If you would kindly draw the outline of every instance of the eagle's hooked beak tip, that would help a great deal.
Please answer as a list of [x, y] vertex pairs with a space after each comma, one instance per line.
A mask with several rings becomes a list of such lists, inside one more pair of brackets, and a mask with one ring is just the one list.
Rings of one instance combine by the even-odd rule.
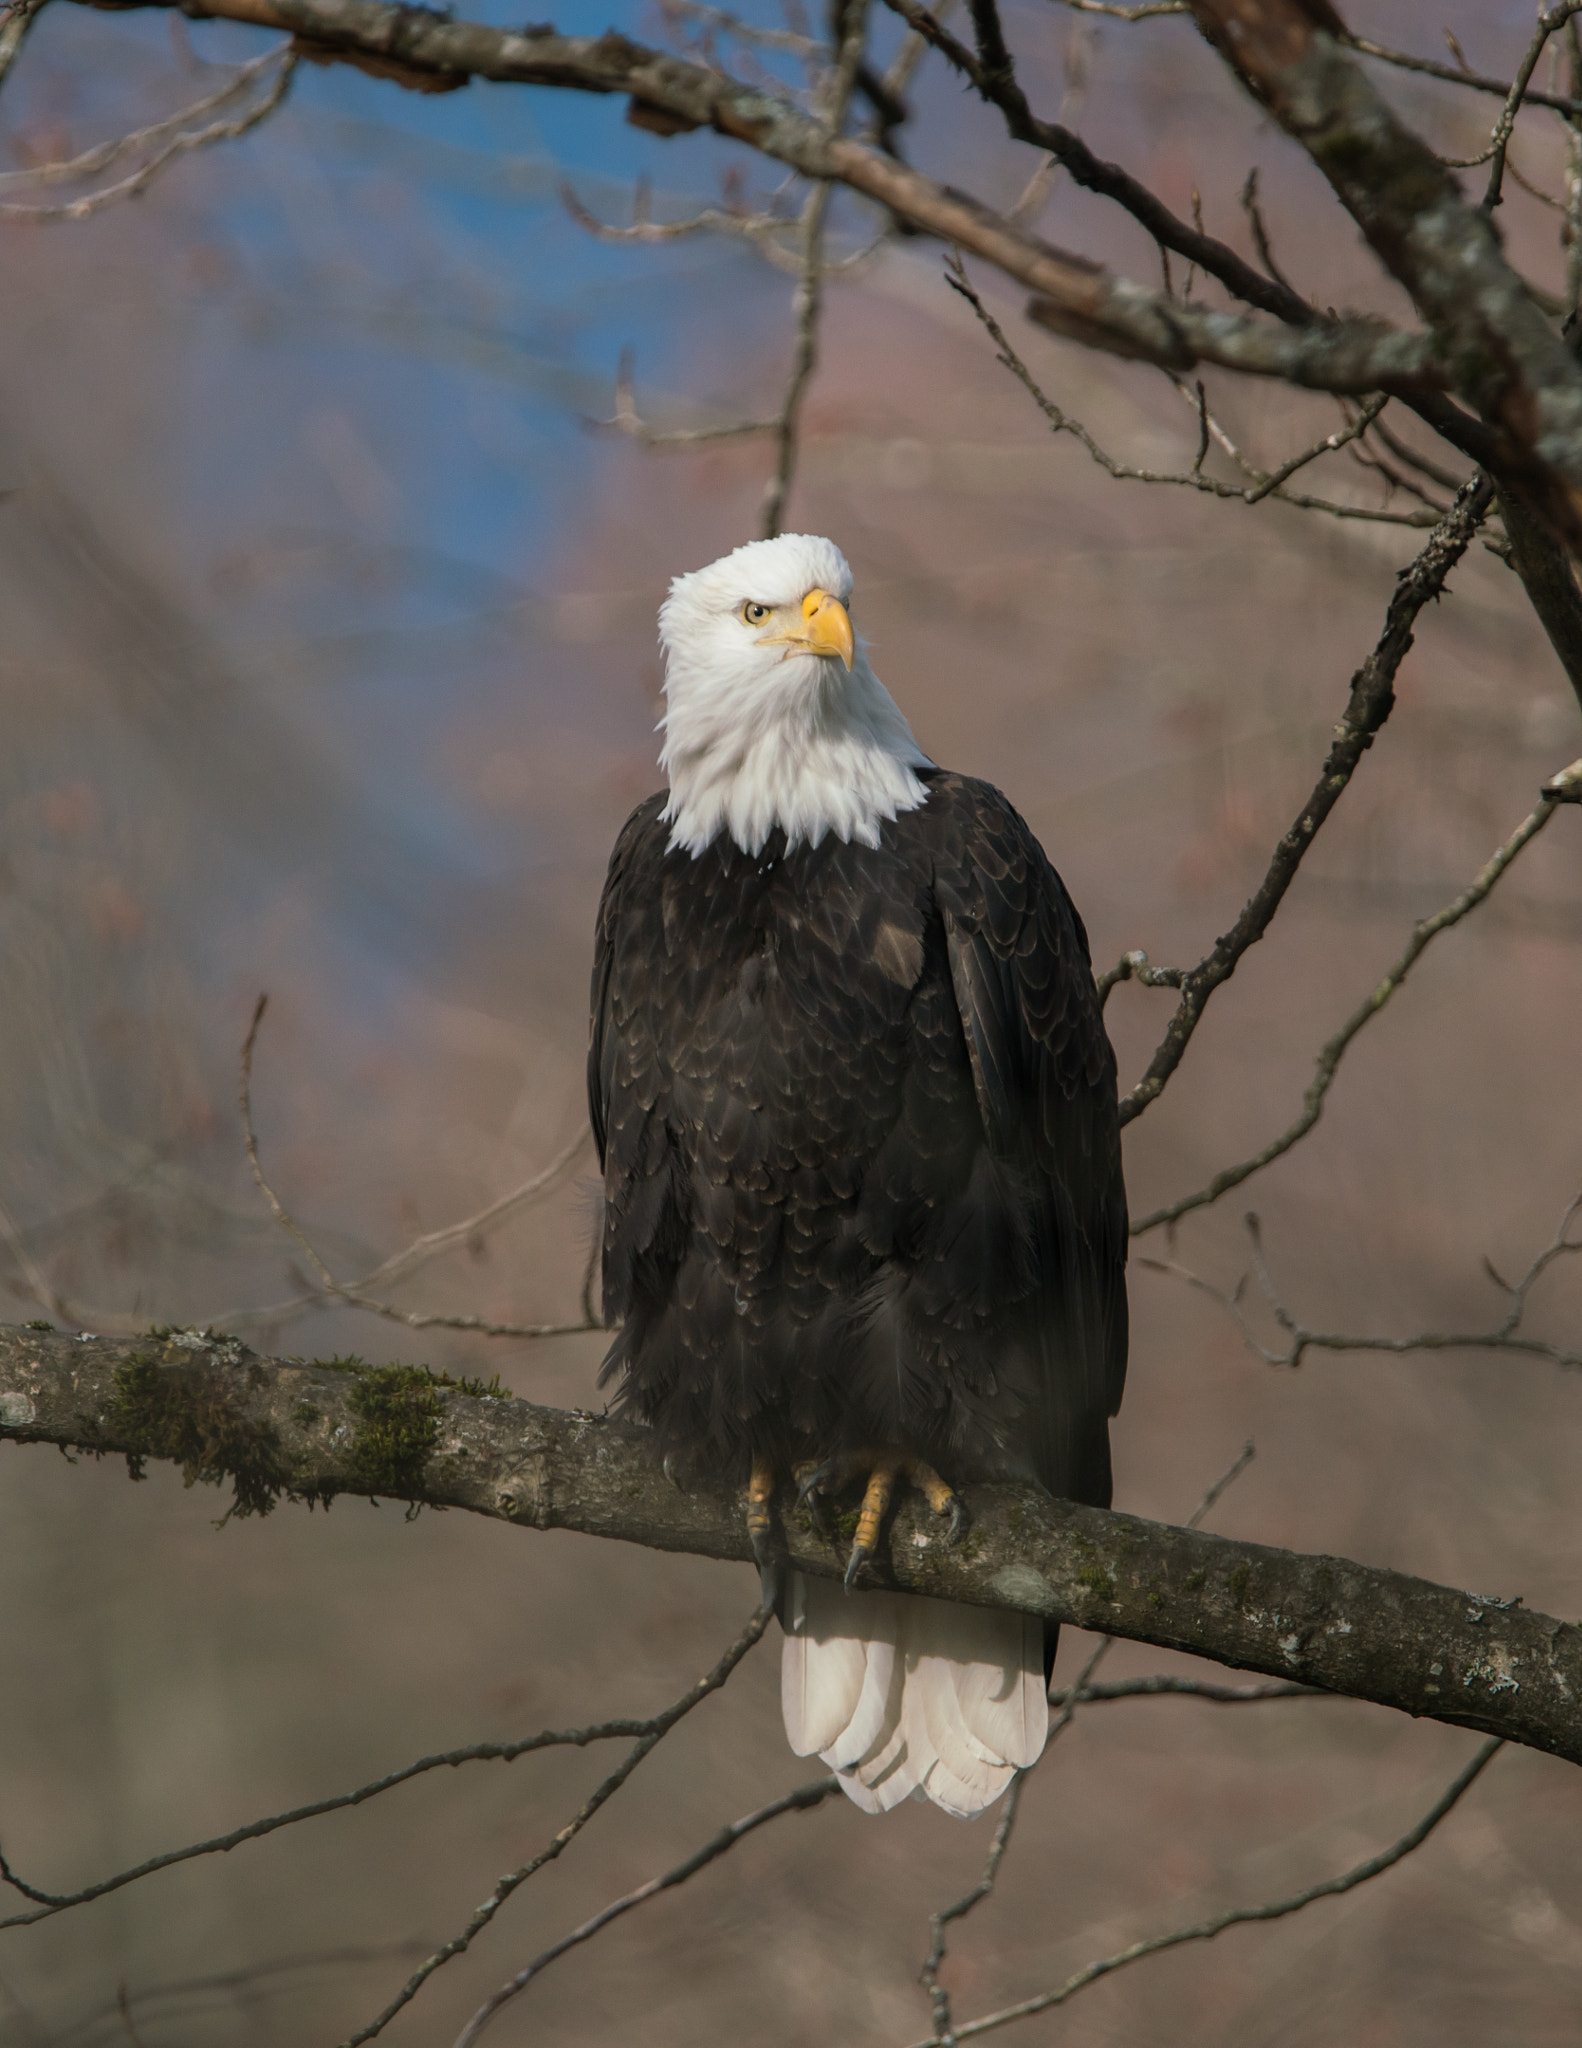
[[822, 656], [839, 658], [849, 672], [852, 667], [855, 653], [853, 629], [845, 605], [827, 591], [816, 588], [807, 593], [802, 603], [805, 641], [810, 650]]

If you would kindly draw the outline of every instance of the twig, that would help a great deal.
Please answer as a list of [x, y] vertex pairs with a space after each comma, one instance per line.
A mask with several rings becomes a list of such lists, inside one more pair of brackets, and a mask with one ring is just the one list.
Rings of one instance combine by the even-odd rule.
[[1014, 1828], [1027, 1773], [1019, 1770], [1011, 1781], [980, 1879], [968, 1892], [952, 1904], [935, 1912], [930, 1918], [931, 1945], [918, 1977], [930, 2000], [935, 2039], [947, 2048], [953, 2048], [956, 2038], [952, 2023], [949, 1996], [939, 1980], [939, 1971], [947, 1953], [945, 1926], [968, 1916], [978, 1904], [992, 1893], [1009, 1839]]
[[268, 1002], [267, 993], [258, 999], [241, 1054], [238, 1099], [245, 1149], [253, 1178], [277, 1222], [300, 1246], [317, 1277], [324, 1295], [413, 1329], [446, 1328], [490, 1336], [536, 1339], [580, 1333], [600, 1326], [586, 1317], [579, 1320], [533, 1325], [503, 1323], [476, 1316], [435, 1314], [408, 1311], [338, 1281], [300, 1225], [285, 1207], [263, 1173], [251, 1108], [251, 1076], [254, 1048]]
[[[954, 2048], [959, 2037], [954, 2030], [949, 1996], [939, 1979], [946, 1953], [945, 1926], [968, 1916], [992, 1891], [1015, 1823], [1027, 1770], [1016, 1772], [982, 1873], [976, 1885], [958, 1901], [930, 1916], [930, 1949], [920, 1972], [920, 1980], [930, 2000], [935, 2040], [943, 2048]], [[1049, 1700], [1059, 1710], [1046, 1735], [1044, 1754], [1071, 1722], [1078, 1704], [1095, 1698], [1128, 1696], [1121, 1689], [1092, 1685], [1095, 1672], [1113, 1646], [1114, 1636], [1101, 1635], [1074, 1684]], [[1255, 1458], [1255, 1444], [1249, 1439], [1227, 1470], [1207, 1490], [1185, 1525], [1196, 1529], [1229, 1487]], [[1132, 1692], [1147, 1688], [1148, 1680], [1129, 1682]], [[1266, 1689], [1257, 1696], [1275, 1696]], [[1161, 1680], [1159, 1690], [1168, 1689]]]
[[745, 1836], [786, 1813], [811, 1811], [840, 1789], [839, 1777], [832, 1775], [805, 1785], [726, 1826], [680, 1864], [616, 1900], [535, 1957], [478, 2008], [454, 2043], [454, 2048], [471, 2048], [497, 2013], [550, 1964], [575, 1947], [593, 1938], [612, 1922], [667, 1889], [674, 1888], [735, 1847]]
[[[1481, 1744], [1474, 1756], [1417, 1824], [1389, 1847], [1339, 1875], [1283, 1899], [1222, 1912], [1192, 1926], [1139, 1941], [1113, 1955], [1085, 1966], [1058, 1988], [1021, 2001], [959, 2027], [952, 2039], [964, 2041], [1061, 2005], [1090, 1984], [1144, 1958], [1192, 1942], [1211, 1940], [1234, 1925], [1277, 1920], [1325, 1898], [1340, 1896], [1384, 1873], [1418, 1848], [1453, 1809], [1504, 1744], [1498, 1737]], [[937, 2032], [914, 2048], [946, 2048]]]
[[701, 23], [745, 44], [784, 51], [806, 59], [822, 60], [828, 55], [825, 46], [815, 38], [792, 30], [764, 28], [746, 23], [736, 15], [714, 6], [702, 4], [702, 0], [660, 0], [661, 12], [667, 16], [681, 16]]
[[4, 1206], [0, 1204], [0, 1237], [15, 1259], [23, 1279], [39, 1305], [64, 1322], [76, 1323], [78, 1319], [70, 1303], [56, 1291], [29, 1252], [16, 1225]]
[[[598, 239], [613, 243], [660, 244], [701, 234], [717, 234], [741, 238], [778, 270], [800, 277], [804, 268], [803, 250], [783, 246], [782, 238], [799, 231], [801, 216], [786, 216], [770, 210], [749, 213], [711, 206], [677, 221], [656, 222], [647, 217], [645, 194], [641, 183], [634, 194], [633, 221], [621, 227], [602, 221], [586, 207], [572, 187], [563, 182], [560, 195], [568, 213], [579, 226]], [[837, 258], [822, 257], [821, 268], [824, 277], [851, 275], [870, 263], [886, 236], [880, 235]], [[667, 439], [682, 440], [685, 436], [655, 436], [634, 420], [619, 418], [602, 424], [619, 426], [657, 444]], [[705, 430], [708, 437], [720, 438], [718, 430]]]
[[1582, 799], [1582, 763], [1580, 759], [1546, 786], [1538, 804], [1487, 861], [1470, 884], [1438, 912], [1416, 924], [1406, 948], [1375, 987], [1320, 1050], [1300, 1114], [1283, 1133], [1248, 1158], [1219, 1172], [1202, 1188], [1131, 1223], [1132, 1235], [1142, 1235], [1212, 1203], [1295, 1146], [1317, 1123], [1343, 1057], [1360, 1031], [1387, 1005], [1431, 942], [1483, 903], [1524, 848], [1542, 831], [1562, 804]]
[[1077, 12], [1134, 22], [1165, 16], [1186, 14], [1190, 11], [1185, 0], [1138, 0], [1138, 4], [1123, 4], [1123, 0], [1057, 0], [1057, 3]]
[[1178, 968], [1155, 968], [1149, 964], [1146, 952], [1135, 948], [1121, 956], [1115, 967], [1095, 977], [1102, 1008], [1114, 987], [1123, 982], [1135, 979], [1145, 986], [1180, 988], [1186, 971]]
[[616, 411], [610, 419], [594, 423], [601, 427], [621, 432], [649, 448], [682, 448], [776, 432], [780, 424], [779, 415], [766, 419], [727, 422], [707, 427], [667, 430], [655, 429], [642, 417], [636, 405], [633, 376], [634, 360], [631, 349], [623, 349], [618, 362], [616, 381]]
[[1178, 1007], [1141, 1080], [1120, 1100], [1121, 1121], [1126, 1124], [1156, 1099], [1179, 1064], [1215, 990], [1232, 976], [1242, 956], [1262, 938], [1318, 833], [1393, 707], [1393, 679], [1412, 642], [1412, 628], [1422, 607], [1440, 594], [1487, 512], [1494, 490], [1487, 478], [1474, 473], [1415, 560], [1399, 575], [1379, 642], [1353, 677], [1348, 701], [1314, 789], [1276, 847], [1266, 874], [1234, 923], [1198, 965], [1184, 974]]
[[1492, 212], [1501, 202], [1503, 178], [1510, 139], [1518, 112], [1527, 96], [1532, 75], [1550, 38], [1582, 8], [1582, 0], [1557, 0], [1540, 13], [1534, 35], [1524, 54], [1494, 130], [1490, 143], [1491, 171], [1482, 205], [1485, 212]]
[[[917, 28], [910, 28], [884, 76], [884, 83], [888, 91], [898, 96], [904, 92], [924, 54], [931, 45], [928, 37]], [[941, 0], [929, 12], [930, 22], [937, 27], [941, 26], [953, 10], [957, 0]]]
[[1228, 1488], [1254, 1460], [1256, 1453], [1254, 1440], [1249, 1439], [1225, 1473], [1209, 1487], [1186, 1523], [1187, 1528], [1198, 1528]]
[[772, 1607], [760, 1608], [713, 1668], [670, 1707], [658, 1715], [615, 1770], [598, 1785], [570, 1820], [539, 1853], [501, 1879], [458, 1934], [433, 1952], [410, 1977], [377, 2017], [347, 2038], [341, 2048], [357, 2048], [375, 2037], [412, 1999], [433, 1974], [468, 1949], [475, 1938], [490, 1924], [506, 1900], [539, 1870], [556, 1859], [600, 1809], [614, 1795], [659, 1742], [705, 1698], [723, 1686], [741, 1660], [760, 1639], [773, 1617]]
[[1342, 504], [1285, 489], [1286, 480], [1307, 464], [1352, 442], [1370, 427], [1387, 401], [1381, 393], [1370, 396], [1356, 421], [1298, 454], [1271, 475], [1252, 466], [1213, 419], [1205, 404], [1188, 392], [1179, 379], [1171, 379], [1252, 481], [1241, 487], [1204, 475], [1196, 463], [1189, 471], [1167, 472], [1141, 468], [1118, 461], [1107, 453], [1085, 426], [1048, 398], [970, 282], [958, 252], [946, 258], [947, 283], [970, 304], [997, 349], [997, 358], [1023, 385], [1057, 434], [1066, 433], [1078, 441], [1095, 463], [1114, 479], [1188, 488], [1217, 498], [1254, 506], [1268, 496], [1300, 509], [1317, 511], [1342, 519], [1421, 527], [1436, 523], [1433, 513], [1398, 513]]
[[[23, 171], [0, 174], [0, 189], [21, 184], [57, 183], [97, 173], [138, 148], [155, 145], [155, 153], [140, 168], [115, 183], [69, 202], [56, 205], [0, 202], [0, 217], [38, 222], [83, 220], [116, 202], [142, 192], [165, 167], [186, 153], [221, 141], [237, 139], [261, 123], [282, 103], [291, 85], [298, 59], [294, 45], [288, 40], [242, 66], [225, 87], [163, 121], [103, 145], [63, 163], [39, 165]], [[279, 69], [261, 98], [241, 115], [193, 131], [184, 124], [234, 97], [272, 65]]]
[[1227, 245], [1204, 233], [1200, 220], [1190, 225], [1173, 214], [1151, 189], [1117, 165], [1101, 159], [1061, 122], [1046, 122], [1034, 114], [1010, 68], [989, 68], [916, 0], [884, 0], [887, 5], [944, 56], [1002, 116], [1011, 137], [1052, 154], [1080, 185], [1120, 204], [1159, 245], [1166, 275], [1166, 297], [1170, 297], [1168, 252], [1174, 252], [1222, 283], [1233, 295], [1297, 327], [1316, 324], [1314, 309], [1291, 289], [1261, 273]]
[[250, 1822], [227, 1833], [151, 1857], [137, 1865], [71, 1893], [50, 1893], [21, 1880], [0, 1853], [0, 1880], [40, 1908], [0, 1920], [0, 1931], [31, 1924], [100, 1898], [175, 1865], [213, 1854], [225, 1853], [249, 1841], [260, 1839], [281, 1829], [362, 1804], [431, 1771], [487, 1761], [509, 1763], [525, 1755], [552, 1748], [585, 1747], [602, 1741], [645, 1738], [658, 1727], [662, 1717], [614, 1719], [577, 1729], [544, 1731], [517, 1741], [480, 1743], [427, 1756], [344, 1793], [335, 1795]]
[[[294, 1972], [366, 1964], [420, 1954], [429, 1944], [410, 1937], [399, 1941], [318, 1951], [202, 1976], [156, 1982], [138, 1990], [128, 1989], [127, 2006], [142, 2008], [208, 1993], [231, 1992], [251, 2005], [259, 1999], [262, 1980]], [[71, 2048], [72, 2043], [97, 2032], [102, 2023], [119, 2015], [119, 1999], [96, 2009], [50, 2037], [49, 2048]]]
[[[774, 538], [780, 531], [795, 468], [801, 407], [817, 361], [823, 282], [823, 237], [833, 188], [829, 180], [820, 180], [811, 189], [803, 210], [803, 268], [792, 299], [796, 338], [792, 362], [777, 426], [777, 451], [775, 467], [765, 491], [762, 509], [763, 537]], [[868, 0], [846, 0], [836, 68], [829, 95], [825, 121], [829, 135], [839, 135], [844, 125], [864, 47]]]
[[1582, 1191], [1565, 1208], [1553, 1238], [1514, 1285], [1505, 1282], [1485, 1258], [1485, 1270], [1512, 1302], [1500, 1324], [1485, 1332], [1427, 1332], [1407, 1338], [1385, 1338], [1313, 1331], [1298, 1323], [1284, 1306], [1270, 1276], [1263, 1251], [1260, 1219], [1250, 1211], [1244, 1219], [1251, 1245], [1254, 1272], [1272, 1316], [1291, 1341], [1276, 1352], [1261, 1341], [1240, 1304], [1246, 1275], [1229, 1294], [1178, 1262], [1141, 1259], [1142, 1266], [1183, 1281], [1213, 1299], [1233, 1317], [1250, 1349], [1271, 1366], [1299, 1368], [1308, 1350], [1399, 1355], [1422, 1351], [1500, 1350], [1543, 1358], [1565, 1369], [1582, 1369], [1582, 1353], [1519, 1334], [1532, 1288], [1550, 1265], [1561, 1258], [1582, 1252], [1582, 1240], [1569, 1236], [1570, 1226], [1582, 1210]]
[[1104, 1703], [1133, 1698], [1182, 1696], [1203, 1699], [1218, 1704], [1252, 1704], [1287, 1698], [1335, 1698], [1339, 1696], [1293, 1682], [1277, 1681], [1238, 1687], [1171, 1674], [1165, 1674], [1103, 1683], [1050, 1693], [1052, 1706], [1074, 1697], [1079, 1704]]
[[25, 38], [48, 0], [7, 0], [7, 4], [0, 8], [0, 85], [4, 81], [18, 54]]
[[[1092, 70], [1092, 32], [1079, 22], [1073, 30], [1065, 54], [1065, 84], [1056, 114], [1056, 123], [1063, 127], [1077, 119], [1087, 96]], [[1029, 177], [1020, 196], [1009, 210], [1008, 218], [1020, 225], [1030, 225], [1041, 214], [1063, 165], [1058, 153], [1047, 152]]]
[[[1510, 82], [1405, 52], [1348, 31], [1335, 36], [1335, 40], [1358, 54], [1474, 91], [1507, 98], [1513, 89]], [[1121, 4], [1121, 0], [1053, 0], [1072, 11], [1134, 22], [1170, 15], [1190, 15], [1188, 0], [1146, 0], [1146, 4]], [[1543, 106], [1567, 114], [1582, 114], [1582, 92], [1560, 95], [1529, 89], [1524, 96], [1526, 104]]]
[[[1572, 112], [1562, 116], [1565, 132], [1565, 223], [1563, 234], [1566, 264], [1566, 284], [1565, 295], [1568, 317], [1574, 320], [1582, 297], [1582, 113]], [[1574, 98], [1582, 88], [1582, 37], [1575, 15], [1565, 25], [1569, 85]]]
[[1297, 296], [1296, 289], [1282, 273], [1274, 256], [1272, 246], [1258, 201], [1257, 193], [1259, 172], [1255, 165], [1249, 172], [1240, 196], [1240, 202], [1249, 222], [1255, 245], [1264, 268], [1275, 281]]
[[134, 2048], [142, 2048], [142, 2043], [134, 2024], [130, 2010], [129, 1989], [127, 1982], [123, 1979], [117, 1986], [116, 2012], [122, 2023], [123, 2031]]

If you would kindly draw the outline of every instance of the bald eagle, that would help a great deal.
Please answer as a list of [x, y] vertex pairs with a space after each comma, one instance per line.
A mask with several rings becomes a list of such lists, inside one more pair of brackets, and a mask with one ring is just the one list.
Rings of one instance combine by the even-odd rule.
[[661, 763], [669, 786], [638, 806], [617, 838], [599, 911], [591, 998], [590, 1108], [604, 1175], [603, 1300], [617, 1408], [656, 1430], [674, 1469], [711, 1470], [746, 1484], [748, 1526], [767, 1572], [770, 1497], [788, 1479], [811, 1501], [866, 1479], [846, 1587], [794, 1573], [781, 1590], [784, 1721], [794, 1751], [821, 1754], [859, 1807], [881, 1812], [916, 1791], [953, 1814], [977, 1814], [1042, 1750], [1047, 1721], [1044, 1629], [1029, 1617], [858, 1587], [896, 1486], [915, 1483], [955, 1531], [960, 1483], [1011, 1476], [1100, 1507], [1112, 1498], [1108, 1425], [1121, 1400], [1126, 1357], [1126, 1228], [1114, 1071], [1080, 917], [1031, 831], [997, 789], [932, 763], [872, 668], [850, 618], [851, 570], [828, 539], [791, 534], [751, 544], [673, 583], [659, 618], [667, 675]]

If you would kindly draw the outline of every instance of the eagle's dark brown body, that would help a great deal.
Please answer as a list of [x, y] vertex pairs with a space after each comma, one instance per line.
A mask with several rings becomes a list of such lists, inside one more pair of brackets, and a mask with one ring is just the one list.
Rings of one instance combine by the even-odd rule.
[[616, 844], [600, 911], [592, 993], [591, 1110], [605, 1175], [604, 1311], [620, 1327], [604, 1371], [619, 1378], [619, 1406], [657, 1429], [670, 1449], [742, 1479], [754, 1454], [790, 1462], [878, 1446], [920, 1454], [954, 1481], [1019, 1473], [1064, 1496], [1106, 1506], [1111, 1493], [1108, 1422], [1120, 1403], [1126, 1361], [1125, 1230], [1113, 1055], [1105, 1036], [1082, 923], [1035, 838], [999, 792], [970, 778], [930, 770], [926, 804], [883, 824], [877, 850], [831, 838], [787, 852], [780, 832], [754, 857], [722, 834], [698, 857], [668, 847], [661, 794], [636, 809]]

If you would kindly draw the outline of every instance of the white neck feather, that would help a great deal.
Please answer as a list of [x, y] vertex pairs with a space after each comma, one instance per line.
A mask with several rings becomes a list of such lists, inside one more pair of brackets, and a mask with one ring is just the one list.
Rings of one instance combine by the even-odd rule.
[[671, 847], [685, 846], [696, 858], [723, 829], [745, 851], [756, 855], [777, 826], [789, 845], [817, 845], [827, 835], [876, 847], [881, 823], [926, 802], [928, 792], [915, 770], [931, 766], [898, 706], [874, 674], [859, 642], [850, 674], [837, 661], [810, 655], [781, 660], [767, 675], [744, 677], [732, 666], [692, 660], [671, 645], [661, 759], [671, 790], [663, 816], [672, 822]]

